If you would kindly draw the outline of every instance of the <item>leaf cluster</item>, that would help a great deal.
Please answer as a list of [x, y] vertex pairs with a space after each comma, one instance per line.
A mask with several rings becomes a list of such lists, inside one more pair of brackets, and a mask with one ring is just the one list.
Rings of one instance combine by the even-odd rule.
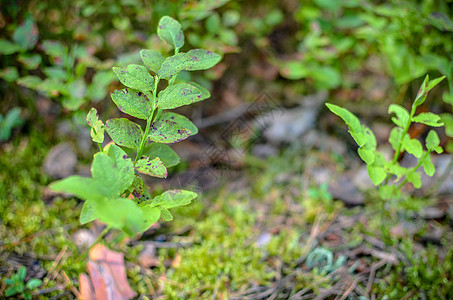
[[[429, 91], [445, 78], [445, 76], [432, 80], [431, 81], [427, 75], [422, 84], [414, 101], [410, 112], [400, 105], [394, 104], [390, 105], [388, 112], [395, 115], [391, 121], [396, 125], [392, 130], [389, 137], [389, 141], [394, 151], [394, 156], [392, 161], [387, 161], [383, 154], [376, 149], [377, 145], [376, 139], [370, 128], [365, 125], [361, 124], [359, 119], [352, 113], [346, 109], [336, 105], [328, 103], [326, 105], [332, 112], [342, 118], [349, 128], [349, 132], [359, 147], [358, 152], [359, 156], [367, 165], [368, 174], [373, 184], [378, 185], [384, 182], [387, 184], [393, 175], [395, 178], [394, 182], [402, 181], [399, 185], [383, 185], [380, 190], [383, 197], [387, 198], [400, 192], [400, 188], [407, 182], [412, 183], [415, 188], [420, 188], [422, 184], [421, 175], [418, 171], [419, 167], [422, 167], [428, 176], [433, 176], [435, 172], [435, 167], [432, 162], [429, 154], [432, 152], [440, 153], [444, 150], [439, 146], [440, 141], [436, 131], [432, 130], [428, 133], [425, 142], [425, 150], [418, 139], [409, 137], [408, 131], [412, 123], [419, 123], [433, 127], [438, 127], [443, 126], [439, 115], [429, 112], [416, 113], [417, 108], [424, 103]], [[416, 157], [418, 164], [414, 167], [409, 168], [403, 167], [399, 164], [398, 159], [403, 152], [407, 152]]]
[[[142, 178], [138, 173], [160, 178], [164, 178], [168, 176], [167, 168], [179, 164], [179, 157], [168, 145], [185, 139], [198, 132], [196, 126], [185, 116], [167, 110], [201, 101], [210, 97], [209, 91], [195, 83], [175, 83], [176, 75], [183, 70], [192, 71], [209, 69], [220, 61], [218, 54], [202, 49], [196, 49], [185, 52], [178, 51], [184, 44], [184, 36], [180, 23], [169, 17], [164, 17], [160, 20], [157, 32], [159, 37], [174, 49], [174, 55], [166, 57], [154, 50], [141, 50], [140, 55], [145, 65], [131, 64], [124, 68], [112, 68], [118, 78], [127, 88], [111, 93], [112, 99], [120, 111], [138, 119], [146, 120], [146, 129], [127, 118], [113, 118], [103, 122], [97, 114], [96, 109], [92, 108], [89, 112], [86, 119], [91, 129], [92, 140], [99, 144], [101, 151], [94, 156], [91, 168], [92, 177], [88, 178], [77, 176], [73, 176], [51, 184], [52, 189], [73, 194], [85, 200], [80, 219], [82, 224], [98, 219], [113, 228], [120, 229], [132, 236], [147, 229], [160, 218], [166, 221], [174, 219], [168, 209], [189, 204], [198, 194], [182, 190], [170, 190], [151, 199]], [[104, 136], [106, 131], [113, 142], [103, 148]], [[169, 84], [159, 92], [158, 85], [162, 78]]]
[[32, 298], [30, 291], [32, 291], [41, 285], [42, 281], [39, 279], [34, 278], [25, 283], [26, 273], [26, 268], [23, 266], [21, 266], [16, 273], [9, 278], [5, 279], [4, 282], [7, 286], [4, 296], [9, 297], [14, 296], [20, 294], [27, 300], [31, 300]]

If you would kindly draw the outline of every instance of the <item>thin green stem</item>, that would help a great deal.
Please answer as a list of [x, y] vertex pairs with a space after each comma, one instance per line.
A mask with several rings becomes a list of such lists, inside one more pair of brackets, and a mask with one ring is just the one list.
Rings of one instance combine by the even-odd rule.
[[[410, 115], [406, 124], [404, 128], [400, 138], [398, 142], [398, 145], [396, 150], [392, 161], [394, 165], [398, 160], [398, 158], [401, 152], [402, 142], [408, 131], [412, 122], [412, 117], [414, 116], [416, 109], [416, 107], [413, 103], [411, 110]], [[389, 184], [388, 183], [390, 179], [391, 175], [388, 175], [385, 181], [385, 184]]]
[[134, 164], [135, 165], [142, 155], [148, 139], [148, 137], [150, 130], [151, 125], [154, 121], [156, 117], [155, 112], [157, 104], [157, 89], [160, 78], [156, 75], [154, 85], [152, 104], [150, 116], [148, 117], [146, 126], [144, 134], [142, 137], [140, 144], [139, 150], [137, 151], [137, 155], [135, 159]]
[[[422, 164], [422, 163], [426, 158], [429, 154], [431, 152], [427, 151], [426, 151], [423, 156], [419, 159], [418, 164], [414, 167], [412, 169], [409, 173], [411, 172], [415, 172]], [[398, 190], [402, 188], [408, 181], [407, 174], [406, 177], [404, 181], [399, 184], [397, 188]]]
[[103, 152], [103, 148], [102, 143], [97, 143], [101, 152]]
[[134, 166], [141, 157], [148, 138], [148, 133], [149, 135], [150, 128], [152, 121], [152, 115], [154, 114], [154, 110], [152, 110], [151, 115], [147, 120], [147, 122], [144, 134], [141, 141], [140, 146], [135, 159], [134, 164]]

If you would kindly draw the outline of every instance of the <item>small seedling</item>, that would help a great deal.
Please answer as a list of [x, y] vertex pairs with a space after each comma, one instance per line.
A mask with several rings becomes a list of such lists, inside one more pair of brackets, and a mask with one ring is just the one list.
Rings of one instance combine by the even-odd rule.
[[[422, 184], [421, 175], [418, 169], [422, 166], [427, 176], [433, 176], [435, 172], [435, 167], [430, 158], [430, 153], [435, 152], [440, 153], [444, 150], [439, 146], [440, 141], [436, 131], [432, 130], [428, 133], [425, 142], [426, 150], [424, 150], [422, 145], [419, 140], [409, 136], [408, 131], [412, 123], [421, 123], [428, 126], [437, 127], [443, 126], [439, 115], [429, 112], [416, 113], [417, 108], [425, 102], [428, 92], [446, 77], [444, 76], [430, 81], [427, 75], [421, 86], [409, 112], [402, 106], [395, 104], [390, 105], [388, 112], [396, 114], [392, 119], [396, 126], [391, 132], [389, 137], [389, 141], [394, 151], [394, 155], [392, 161], [387, 161], [383, 154], [376, 150], [377, 144], [376, 139], [372, 131], [366, 126], [362, 124], [356, 116], [346, 109], [336, 105], [328, 103], [326, 105], [332, 112], [342, 118], [349, 128], [349, 132], [359, 147], [358, 153], [361, 158], [367, 165], [368, 174], [373, 184], [380, 185], [379, 190], [380, 194], [383, 199], [397, 198], [401, 196], [401, 188], [408, 182], [412, 183], [415, 188], [420, 188]], [[403, 152], [405, 151], [415, 156], [418, 162], [416, 166], [412, 167], [403, 167], [399, 164], [398, 159]]]
[[23, 299], [31, 300], [32, 298], [31, 292], [42, 284], [42, 280], [34, 278], [25, 283], [26, 272], [26, 268], [23, 266], [18, 269], [17, 273], [10, 278], [4, 279], [4, 283], [8, 286], [5, 292], [4, 296], [9, 297], [13, 296], [22, 295]]
[[[127, 88], [113, 92], [110, 96], [120, 111], [136, 118], [146, 120], [146, 129], [126, 118], [115, 118], [107, 120], [105, 124], [99, 119], [96, 109], [92, 108], [86, 117], [91, 130], [91, 139], [99, 145], [100, 151], [95, 154], [91, 167], [92, 178], [73, 176], [50, 184], [53, 190], [73, 194], [85, 201], [80, 218], [82, 225], [98, 219], [109, 227], [119, 229], [132, 236], [145, 231], [160, 218], [166, 221], [174, 219], [168, 209], [189, 204], [198, 194], [184, 190], [170, 190], [152, 198], [138, 173], [160, 178], [167, 178], [167, 167], [175, 165], [179, 162], [179, 157], [167, 144], [181, 141], [198, 132], [197, 127], [185, 116], [167, 111], [169, 110], [201, 101], [210, 97], [210, 93], [203, 87], [195, 83], [175, 83], [178, 73], [183, 70], [192, 71], [209, 69], [218, 63], [221, 57], [217, 54], [203, 49], [194, 49], [185, 53], [179, 51], [184, 44], [184, 36], [180, 24], [175, 20], [166, 16], [160, 20], [157, 32], [160, 39], [168, 43], [174, 50], [174, 55], [166, 58], [156, 50], [141, 50], [140, 54], [145, 66], [132, 64], [124, 68], [112, 68], [119, 79]], [[162, 78], [168, 82], [167, 88], [159, 91], [158, 85]], [[113, 141], [103, 148], [105, 130]]]

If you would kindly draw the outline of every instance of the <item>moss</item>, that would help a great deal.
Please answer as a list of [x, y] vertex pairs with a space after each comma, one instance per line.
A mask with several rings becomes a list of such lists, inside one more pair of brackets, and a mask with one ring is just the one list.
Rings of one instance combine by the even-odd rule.
[[[0, 228], [0, 239], [2, 243], [2, 250], [19, 253], [34, 253], [38, 258], [43, 257], [55, 256], [66, 247], [69, 258], [63, 263], [63, 269], [70, 278], [77, 278], [80, 272], [86, 266], [84, 261], [80, 262], [77, 257], [77, 250], [69, 234], [79, 227], [78, 216], [81, 211], [76, 200], [55, 199], [52, 203], [46, 204], [42, 199], [42, 190], [51, 180], [42, 172], [42, 166], [45, 156], [51, 145], [44, 135], [38, 132], [32, 131], [28, 137], [19, 137], [3, 147], [0, 157], [0, 181], [2, 185], [0, 189], [0, 217], [2, 224]], [[45, 269], [49, 270], [54, 261], [43, 261], [42, 264]]]
[[[220, 294], [243, 289], [253, 283], [258, 284], [266, 284], [267, 280], [273, 277], [273, 272], [269, 270], [265, 257], [265, 253], [255, 245], [256, 235], [253, 228], [255, 222], [254, 213], [242, 205], [237, 206], [224, 206], [224, 211], [212, 213], [204, 220], [196, 224], [193, 231], [194, 235], [192, 238], [195, 244], [190, 248], [176, 251], [177, 262], [172, 269], [167, 270], [167, 279], [163, 282], [165, 294], [171, 298], [197, 299], [201, 297], [211, 297], [215, 291]], [[160, 257], [162, 263], [168, 256], [169, 250], [161, 250]]]
[[376, 274], [380, 277], [384, 277], [384, 280], [380, 280], [374, 287], [374, 291], [380, 295], [385, 295], [390, 299], [398, 299], [409, 296], [413, 298], [440, 299], [447, 299], [445, 295], [453, 295], [453, 248], [447, 249], [446, 252], [439, 248], [432, 246], [425, 248], [416, 247], [412, 241], [408, 240], [402, 242], [401, 249], [409, 261], [409, 265], [400, 264], [389, 274]]

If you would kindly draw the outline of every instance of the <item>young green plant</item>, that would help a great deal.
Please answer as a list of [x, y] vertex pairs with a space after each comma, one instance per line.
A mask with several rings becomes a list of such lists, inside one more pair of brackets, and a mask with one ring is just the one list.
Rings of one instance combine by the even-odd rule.
[[21, 266], [14, 275], [9, 278], [5, 279], [4, 282], [7, 287], [4, 294], [5, 297], [9, 297], [21, 295], [25, 300], [31, 300], [32, 296], [31, 292], [40, 286], [41, 286], [42, 282], [40, 279], [33, 278], [25, 282], [26, 276], [26, 267]]
[[[194, 49], [187, 52], [179, 52], [184, 43], [184, 36], [180, 24], [172, 18], [165, 16], [160, 20], [157, 32], [160, 39], [168, 43], [174, 50], [174, 55], [166, 58], [155, 50], [141, 50], [140, 55], [145, 66], [132, 64], [124, 68], [112, 68], [119, 79], [127, 88], [113, 92], [110, 96], [120, 111], [138, 119], [146, 120], [146, 129], [126, 118], [111, 118], [104, 123], [98, 117], [96, 109], [92, 108], [86, 117], [91, 130], [91, 139], [99, 145], [100, 151], [95, 154], [91, 167], [92, 178], [73, 176], [50, 184], [53, 190], [73, 194], [85, 201], [80, 218], [82, 224], [98, 219], [107, 225], [107, 231], [111, 228], [119, 229], [132, 236], [145, 231], [160, 218], [166, 221], [174, 219], [168, 209], [189, 204], [198, 195], [194, 192], [177, 189], [167, 191], [153, 198], [149, 194], [142, 178], [137, 173], [160, 178], [167, 178], [167, 167], [176, 165], [179, 161], [179, 157], [167, 144], [181, 141], [198, 132], [197, 128], [187, 117], [167, 110], [198, 102], [210, 97], [209, 91], [194, 82], [175, 82], [178, 73], [184, 70], [189, 71], [206, 70], [217, 64], [221, 58], [218, 54], [202, 49]], [[113, 142], [103, 147], [104, 131], [107, 131]], [[165, 89], [159, 91], [158, 86], [163, 79], [168, 83]]]
[[[433, 176], [435, 172], [435, 167], [430, 158], [430, 153], [435, 152], [440, 153], [444, 150], [439, 146], [440, 142], [436, 131], [432, 130], [428, 133], [425, 142], [426, 151], [424, 150], [421, 142], [417, 139], [410, 137], [408, 131], [412, 123], [421, 123], [428, 126], [437, 127], [443, 126], [439, 115], [429, 112], [416, 113], [417, 108], [425, 102], [428, 92], [446, 77], [444, 76], [431, 80], [426, 76], [412, 105], [410, 112], [400, 105], [394, 104], [390, 105], [388, 112], [396, 115], [392, 119], [396, 126], [391, 132], [389, 137], [389, 141], [394, 151], [393, 160], [387, 161], [384, 155], [376, 149], [377, 145], [376, 139], [372, 131], [366, 126], [362, 124], [356, 116], [346, 109], [336, 105], [328, 103], [326, 105], [332, 112], [342, 118], [349, 128], [349, 132], [359, 147], [358, 152], [359, 156], [367, 165], [368, 174], [374, 185], [380, 185], [379, 190], [380, 194], [383, 199], [398, 198], [401, 194], [401, 188], [408, 182], [412, 183], [415, 188], [420, 188], [422, 184], [421, 173], [417, 170], [422, 166], [427, 176]], [[398, 159], [403, 152], [406, 151], [416, 157], [418, 163], [413, 167], [404, 167], [399, 164]]]

